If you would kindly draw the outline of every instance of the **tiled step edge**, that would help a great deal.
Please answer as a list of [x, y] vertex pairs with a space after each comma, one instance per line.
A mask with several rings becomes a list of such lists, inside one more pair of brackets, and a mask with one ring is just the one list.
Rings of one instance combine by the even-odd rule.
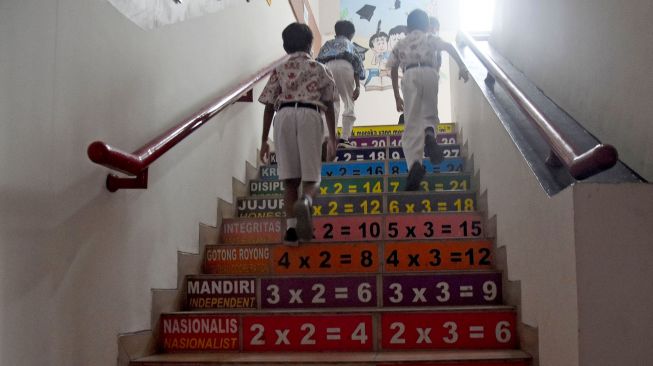
[[326, 358], [324, 353], [191, 353], [163, 354], [145, 357], [135, 360], [131, 364], [135, 366], [156, 366], [173, 364], [177, 366], [218, 365], [281, 365], [296, 364], [317, 366], [338, 364], [343, 365], [420, 365], [450, 365], [455, 361], [455, 365], [498, 366], [502, 365], [519, 366], [529, 365], [530, 355], [520, 350], [443, 350], [439, 351], [366, 352], [330, 352]]

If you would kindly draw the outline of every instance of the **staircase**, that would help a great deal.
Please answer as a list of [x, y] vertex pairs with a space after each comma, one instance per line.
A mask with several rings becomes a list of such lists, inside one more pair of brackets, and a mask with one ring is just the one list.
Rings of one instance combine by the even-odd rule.
[[297, 247], [288, 247], [280, 244], [284, 232], [283, 185], [277, 178], [275, 164], [261, 167], [259, 179], [248, 182], [250, 196], [237, 198], [235, 218], [222, 220], [220, 244], [205, 247], [203, 274], [186, 277], [182, 311], [162, 314], [157, 339], [159, 354], [131, 361], [134, 366], [189, 365], [355, 365], [524, 366], [530, 364], [530, 356], [519, 349], [516, 310], [503, 304], [502, 273], [493, 268], [492, 241], [486, 237], [485, 218], [478, 210], [477, 196], [459, 146], [454, 124], [440, 124], [438, 131], [438, 142], [446, 145], [444, 162], [436, 166], [425, 160], [427, 171], [420, 192], [403, 192], [407, 171], [400, 140], [401, 126], [356, 127], [351, 140], [357, 148], [338, 151], [336, 162], [323, 164], [321, 194], [314, 201], [314, 241]]

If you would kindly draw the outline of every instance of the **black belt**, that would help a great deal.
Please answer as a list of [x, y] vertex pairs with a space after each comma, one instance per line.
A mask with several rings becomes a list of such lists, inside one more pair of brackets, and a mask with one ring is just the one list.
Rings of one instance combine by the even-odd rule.
[[318, 106], [314, 104], [309, 103], [297, 102], [286, 102], [288, 103], [284, 103], [280, 104], [278, 110], [288, 107], [301, 108], [307, 108], [316, 110], [317, 112], [321, 112]]
[[406, 70], [417, 67], [424, 67], [435, 68], [435, 66], [433, 64], [429, 63], [414, 63], [416, 64], [411, 64], [406, 66], [405, 69]]

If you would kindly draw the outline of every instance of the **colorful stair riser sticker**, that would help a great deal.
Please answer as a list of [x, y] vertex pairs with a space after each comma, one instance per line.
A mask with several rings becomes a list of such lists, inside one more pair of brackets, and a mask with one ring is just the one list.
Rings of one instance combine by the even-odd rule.
[[[197, 310], [218, 309], [222, 310], [245, 309], [304, 309], [327, 308], [392, 307], [498, 305], [502, 302], [501, 281], [501, 274], [497, 272], [470, 272], [468, 273], [434, 273], [415, 275], [376, 275], [340, 276], [264, 277], [259, 280], [249, 277], [211, 278], [199, 278], [191, 277], [187, 279], [186, 309]], [[329, 266], [330, 257], [324, 256], [319, 266]]]
[[[346, 314], [300, 314], [224, 315], [195, 313], [187, 314], [164, 314], [161, 318], [161, 347], [166, 352], [185, 352], [194, 351], [209, 352], [232, 351], [270, 352], [355, 351], [426, 349], [511, 349], [517, 347], [516, 326], [516, 316], [514, 311], [431, 311], [414, 313]], [[375, 339], [376, 332], [380, 332], [379, 340]]]
[[[362, 161], [378, 161], [403, 159], [405, 158], [403, 149], [398, 146], [396, 147], [373, 147], [351, 148], [346, 149], [342, 148], [338, 149], [336, 153], [335, 162]], [[442, 145], [442, 153], [445, 158], [459, 157], [461, 154], [460, 146], [455, 144], [450, 145]], [[271, 153], [269, 164], [273, 165], [277, 164], [276, 153]]]
[[[398, 135], [403, 133], [405, 125], [400, 124], [394, 125], [384, 125], [362, 126], [356, 126], [352, 128], [352, 137], [367, 136]], [[455, 123], [440, 123], [436, 125], [436, 133], [451, 133], [455, 131], [456, 125]], [[340, 127], [336, 130], [339, 135], [342, 131]]]
[[[476, 210], [475, 193], [469, 192], [440, 192], [436, 193], [384, 194], [370, 194], [317, 196], [313, 201], [312, 210], [313, 217], [326, 216], [335, 216], [351, 214], [364, 215], [370, 214], [375, 215], [391, 213], [407, 213], [456, 212], [470, 212]], [[253, 218], [270, 217], [285, 217], [284, 202], [283, 197], [263, 197], [245, 197], [237, 199], [236, 212], [237, 217], [249, 217]]]
[[[408, 168], [405, 161], [401, 160], [390, 160], [388, 161], [343, 162], [339, 163], [326, 163], [322, 164], [321, 173], [321, 177], [372, 176], [393, 175], [408, 174]], [[427, 173], [449, 173], [462, 172], [464, 168], [464, 159], [460, 157], [455, 158], [446, 158], [438, 164], [431, 164], [430, 160], [426, 159], [423, 160], [423, 165]], [[260, 166], [260, 179], [266, 181], [274, 181], [279, 179], [276, 165]]]
[[471, 270], [490, 269], [492, 265], [491, 242], [486, 240], [458, 240], [454, 241], [412, 242], [391, 242], [380, 244], [375, 242], [330, 244], [318, 243], [303, 244], [295, 248], [282, 245], [223, 245], [207, 246], [205, 253], [204, 272], [208, 274], [227, 275], [327, 275], [363, 273], [373, 274], [378, 272], [387, 273], [417, 273], [444, 270]]
[[[350, 143], [357, 148], [376, 147], [401, 147], [401, 138], [400, 134], [395, 136], [373, 136], [353, 137], [349, 139]], [[443, 145], [453, 145], [458, 144], [458, 137], [456, 133], [439, 133], [436, 137], [436, 143]]]
[[[314, 231], [313, 240], [324, 242], [346, 242], [380, 240], [422, 240], [460, 238], [478, 238], [483, 237], [483, 219], [480, 213], [474, 212], [468, 213], [450, 213], [428, 214], [347, 216], [329, 216], [315, 217], [313, 221]], [[223, 219], [220, 236], [221, 243], [230, 244], [276, 244], [281, 242], [285, 225], [282, 218], [267, 218], [259, 219], [237, 218], [235, 219]]]
[[[404, 192], [407, 176], [367, 176], [369, 177], [349, 178], [323, 178], [320, 184], [320, 194], [325, 195], [350, 194], [393, 193]], [[469, 173], [449, 173], [445, 174], [425, 175], [420, 185], [421, 191], [426, 192], [435, 192], [467, 190], [471, 188], [471, 178]], [[249, 182], [249, 192], [250, 196], [282, 195], [284, 192], [284, 186], [283, 182], [278, 180], [270, 181], [253, 180]]]

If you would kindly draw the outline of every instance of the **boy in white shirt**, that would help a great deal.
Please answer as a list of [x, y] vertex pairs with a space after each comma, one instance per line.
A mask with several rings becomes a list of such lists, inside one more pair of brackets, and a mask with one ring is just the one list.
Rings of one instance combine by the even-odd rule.
[[[419, 189], [419, 185], [425, 173], [422, 161], [425, 151], [433, 164], [441, 163], [443, 156], [442, 149], [438, 146], [434, 134], [425, 132], [438, 124], [437, 96], [439, 79], [437, 55], [439, 51], [446, 51], [457, 62], [460, 70], [459, 79], [468, 80], [468, 71], [452, 45], [429, 33], [429, 18], [425, 11], [417, 9], [409, 14], [407, 20], [408, 35], [398, 42], [393, 49], [387, 64], [391, 69], [391, 75], [397, 110], [404, 113], [405, 126], [402, 138], [402, 145], [409, 170], [406, 187], [406, 191], [414, 191]], [[404, 72], [401, 85], [403, 99], [399, 91], [398, 72], [400, 66]]]

